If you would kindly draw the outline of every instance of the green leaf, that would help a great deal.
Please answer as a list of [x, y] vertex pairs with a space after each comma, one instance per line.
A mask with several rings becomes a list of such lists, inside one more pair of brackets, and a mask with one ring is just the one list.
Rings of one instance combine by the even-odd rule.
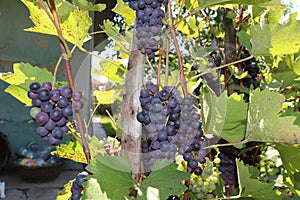
[[177, 170], [178, 165], [168, 160], [164, 159], [165, 160], [157, 160], [154, 164], [151, 172], [149, 176], [142, 181], [140, 188], [142, 192], [143, 196], [138, 199], [145, 199], [149, 200], [154, 199], [167, 199], [171, 195], [180, 195], [188, 188], [179, 182], [188, 179], [190, 175], [186, 172], [181, 171]]
[[134, 10], [129, 7], [127, 3], [126, 3], [122, 0], [117, 0], [117, 4], [116, 4], [115, 8], [114, 8], [111, 10], [118, 14], [119, 14], [124, 17], [124, 19], [127, 25], [132, 25], [135, 19], [135, 14]]
[[119, 33], [119, 31], [114, 25], [114, 23], [108, 20], [104, 20], [103, 23], [104, 27], [104, 31], [110, 39], [112, 39], [121, 52], [129, 55], [130, 45], [131, 43], [132, 33], [128, 31], [126, 32], [126, 36], [123, 36], [123, 35]]
[[279, 153], [284, 166], [287, 171], [288, 174], [293, 182], [295, 188], [299, 190], [300, 188], [300, 181], [299, 177], [300, 165], [300, 158], [299, 160], [300, 152], [300, 147], [298, 146], [289, 146], [280, 144], [276, 144], [275, 148], [277, 149]]
[[[89, 29], [92, 24], [92, 20], [89, 16], [88, 11], [81, 11], [75, 8], [70, 13], [70, 7], [63, 8], [65, 7], [60, 5], [59, 9], [68, 9], [64, 12], [69, 13], [68, 18], [62, 21], [60, 25], [62, 30], [62, 34], [64, 38], [71, 43], [77, 46], [81, 48], [84, 42], [88, 37], [88, 33]], [[28, 31], [35, 32], [53, 35], [58, 35], [55, 27], [52, 22], [49, 18], [46, 13], [39, 4], [32, 0], [21, 0], [26, 6], [30, 12], [30, 18], [35, 26], [24, 30]], [[62, 13], [64, 11], [57, 11]], [[47, 11], [51, 13], [50, 10]]]
[[273, 73], [272, 74], [273, 78], [274, 78], [278, 81], [282, 83], [282, 87], [286, 87], [290, 86], [294, 84], [294, 78], [295, 80], [298, 76], [294, 71], [293, 69], [289, 67], [286, 61], [287, 60], [283, 60], [279, 62], [278, 67], [273, 69]]
[[100, 62], [101, 70], [94, 69], [92, 73], [101, 75], [106, 77], [110, 80], [119, 84], [122, 85], [124, 84], [124, 76], [125, 70], [122, 64], [119, 60], [111, 60], [107, 59], [109, 60], [104, 60]]
[[31, 99], [29, 99], [27, 95], [27, 91], [21, 87], [14, 85], [10, 85], [9, 87], [4, 90], [6, 92], [13, 96], [13, 97], [17, 99], [22, 103], [26, 105], [24, 106], [31, 106]]
[[255, 25], [251, 27], [250, 33], [252, 36], [252, 41], [251, 39], [252, 47], [252, 54], [256, 56], [269, 56], [270, 54], [271, 42], [271, 34], [270, 25], [266, 24], [262, 24], [264, 25]]
[[110, 200], [105, 192], [102, 192], [99, 183], [98, 184], [97, 179], [90, 177], [88, 180], [83, 183], [84, 191], [83, 189], [82, 199], [89, 200]]
[[113, 90], [103, 91], [95, 90], [93, 94], [94, 97], [95, 95], [98, 104], [111, 104], [120, 97], [122, 91], [120, 90]]
[[226, 112], [224, 126], [221, 133], [220, 137], [228, 141], [229, 142], [238, 142], [243, 140], [245, 136], [246, 130], [247, 120], [247, 116], [248, 104], [244, 102], [243, 95], [239, 95], [236, 93], [234, 93], [228, 97], [227, 98]]
[[[278, 196], [277, 196], [275, 192], [273, 190], [274, 185], [272, 184], [262, 183], [257, 179], [253, 179], [253, 175], [250, 172], [249, 166], [244, 165], [242, 161], [236, 160], [237, 168], [238, 172], [239, 190], [239, 196], [244, 197], [250, 197], [254, 199], [262, 200], [269, 199], [278, 200], [282, 198]], [[253, 170], [253, 169], [254, 168], [250, 169]]]
[[215, 5], [222, 4], [229, 2], [231, 0], [198, 0], [198, 5], [199, 3], [200, 8], [203, 8]]
[[[297, 13], [290, 14], [290, 18], [287, 24], [280, 24], [279, 25], [278, 20], [276, 24], [271, 24], [272, 26], [271, 33], [271, 43], [272, 47], [270, 50], [271, 54], [276, 55], [280, 55], [293, 54], [298, 52], [300, 47], [299, 40], [300, 42], [300, 36], [298, 33], [300, 29], [300, 21], [296, 20], [297, 16]], [[278, 13], [278, 10], [275, 11], [275, 10], [270, 13], [274, 12]]]
[[237, 36], [238, 36], [241, 43], [242, 44], [251, 52], [252, 51], [251, 40], [251, 35], [247, 33], [243, 30], [242, 30], [238, 32], [237, 31]]
[[96, 159], [92, 159], [91, 163], [87, 166], [87, 170], [92, 173], [91, 177], [96, 178], [98, 182], [103, 193], [106, 193], [108, 198], [113, 199], [119, 199], [117, 200], [125, 199], [125, 197], [129, 198], [130, 189], [135, 187], [134, 181], [132, 178], [130, 173], [131, 167], [130, 161], [126, 157], [116, 156], [113, 157], [109, 156], [96, 156]]
[[293, 67], [294, 72], [298, 75], [300, 75], [300, 56], [299, 56], [295, 59]]
[[271, 92], [267, 90], [261, 91], [258, 88], [250, 93], [250, 103], [248, 113], [248, 121], [246, 135], [246, 140], [249, 141], [274, 142], [287, 143], [293, 144], [294, 143], [299, 143], [300, 139], [300, 127], [293, 124], [296, 118], [293, 116], [279, 117], [279, 113], [282, 109], [282, 104], [284, 103], [285, 97], [282, 95], [275, 92]]

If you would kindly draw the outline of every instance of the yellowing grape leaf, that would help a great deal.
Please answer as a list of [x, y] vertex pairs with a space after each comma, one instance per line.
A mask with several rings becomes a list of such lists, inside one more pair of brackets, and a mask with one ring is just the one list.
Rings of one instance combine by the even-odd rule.
[[119, 14], [124, 17], [124, 19], [127, 25], [129, 25], [129, 26], [134, 22], [135, 18], [135, 14], [134, 10], [129, 7], [128, 4], [127, 4], [122, 0], [117, 0], [117, 4], [116, 5], [112, 10], [113, 11], [118, 14]]
[[62, 190], [58, 192], [56, 199], [57, 200], [68, 200], [71, 196], [72, 194], [71, 189], [73, 181], [72, 179], [71, 181], [70, 181], [66, 184], [65, 184], [63, 189]]
[[97, 100], [97, 103], [100, 104], [112, 104], [119, 96], [120, 98], [121, 92], [121, 90], [113, 90], [103, 91], [95, 90], [93, 94], [93, 96], [95, 96]]
[[[70, 12], [70, 13], [66, 20], [62, 21], [60, 25], [62, 30], [63, 37], [68, 41], [73, 44], [79, 46], [77, 47], [82, 47], [83, 43], [88, 37], [88, 30], [92, 24], [92, 20], [89, 16], [88, 11], [77, 10], [74, 6], [74, 10]], [[26, 6], [30, 12], [30, 18], [34, 24], [34, 27], [28, 28], [24, 30], [28, 31], [35, 32], [53, 35], [57, 35], [56, 29], [54, 25], [45, 12], [38, 3], [31, 0], [21, 0]], [[65, 9], [61, 5], [58, 9]], [[68, 11], [69, 12], [70, 7], [67, 7]], [[49, 11], [51, 14], [50, 10]]]
[[105, 60], [100, 62], [101, 70], [94, 70], [93, 73], [101, 75], [106, 77], [110, 80], [119, 84], [122, 85], [124, 84], [124, 78], [125, 70], [120, 60]]
[[11, 85], [5, 89], [5, 92], [9, 93], [11, 95], [17, 99], [22, 103], [26, 105], [24, 106], [31, 106], [31, 100], [27, 95], [27, 91], [24, 89], [18, 86], [14, 85]]
[[274, 142], [294, 144], [299, 143], [300, 139], [300, 127], [294, 124], [297, 117], [295, 116], [291, 116], [279, 117], [279, 113], [282, 109], [282, 104], [284, 103], [285, 99], [284, 95], [275, 92], [271, 92], [267, 90], [261, 91], [258, 88], [250, 93], [250, 103], [248, 111], [248, 119], [246, 135], [246, 140], [249, 141]]
[[78, 6], [79, 9], [85, 11], [96, 11], [100, 12], [104, 10], [106, 7], [106, 5], [104, 4], [97, 4], [93, 5], [93, 3], [92, 3], [87, 0], [73, 0], [72, 3], [77, 6]]
[[102, 192], [99, 184], [95, 178], [91, 177], [88, 180], [83, 183], [84, 191], [83, 189], [82, 199], [91, 200], [110, 200], [107, 196], [106, 192]]

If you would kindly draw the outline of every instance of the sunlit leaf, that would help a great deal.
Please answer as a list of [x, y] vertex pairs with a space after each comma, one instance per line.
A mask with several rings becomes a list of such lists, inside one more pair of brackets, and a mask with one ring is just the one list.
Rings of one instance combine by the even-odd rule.
[[102, 192], [99, 183], [98, 184], [97, 179], [90, 177], [88, 180], [83, 183], [84, 191], [83, 189], [82, 199], [89, 200], [110, 200], [107, 196], [105, 192]]
[[117, 99], [120, 97], [122, 91], [120, 90], [113, 90], [103, 91], [95, 90], [93, 94], [94, 97], [95, 95], [98, 104], [111, 104]]
[[124, 17], [124, 19], [127, 25], [129, 25], [129, 26], [134, 22], [135, 18], [135, 14], [134, 10], [129, 7], [128, 4], [127, 4], [122, 0], [117, 0], [117, 4], [116, 4], [115, 8], [114, 8], [111, 10], [118, 14], [119, 14]]
[[66, 184], [65, 184], [63, 189], [62, 190], [58, 192], [56, 199], [57, 200], [68, 200], [71, 196], [72, 195], [71, 190], [72, 185], [73, 181], [72, 179], [71, 181], [70, 181]]
[[260, 91], [258, 88], [250, 93], [250, 103], [248, 113], [248, 119], [246, 135], [246, 140], [249, 141], [274, 142], [287, 143], [293, 144], [294, 143], [299, 143], [300, 139], [300, 127], [294, 124], [296, 117], [292, 116], [279, 117], [279, 113], [282, 109], [282, 105], [285, 101], [285, 97], [281, 94], [275, 92], [271, 92], [267, 90]]

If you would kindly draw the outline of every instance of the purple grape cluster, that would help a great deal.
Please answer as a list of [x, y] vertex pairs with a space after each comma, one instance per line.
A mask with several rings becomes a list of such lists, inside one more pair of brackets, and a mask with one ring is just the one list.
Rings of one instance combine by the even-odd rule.
[[86, 181], [85, 178], [87, 177], [88, 173], [84, 171], [84, 172], [79, 173], [78, 175], [73, 182], [71, 188], [71, 192], [72, 194], [70, 198], [68, 199], [71, 200], [80, 200], [81, 196], [82, 197], [83, 185], [84, 181]]
[[229, 185], [236, 185], [237, 179], [236, 165], [234, 161], [224, 154], [222, 153], [221, 153], [217, 156], [219, 157], [221, 161], [218, 167], [218, 168], [221, 173], [220, 175], [226, 186]]
[[64, 133], [67, 133], [69, 129], [66, 125], [69, 120], [69, 118], [73, 116], [73, 110], [80, 110], [83, 105], [81, 101], [82, 95], [81, 91], [74, 91], [68, 86], [62, 86], [57, 89], [52, 89], [52, 84], [49, 82], [43, 82], [42, 85], [37, 82], [32, 82], [29, 87], [28, 96], [32, 101], [32, 105], [33, 107], [30, 112], [31, 115], [40, 126], [37, 128], [37, 132], [44, 140], [49, 142], [52, 145], [56, 145], [60, 144]]
[[[175, 154], [179, 149], [179, 153], [182, 155], [188, 151], [196, 150], [195, 148], [190, 150], [190, 146], [201, 140], [203, 136], [201, 124], [199, 121], [200, 117], [193, 106], [194, 104], [192, 98], [186, 97], [182, 99], [180, 93], [176, 87], [166, 86], [159, 91], [159, 87], [151, 82], [147, 82], [144, 89], [140, 90], [140, 102], [143, 110], [137, 114], [137, 120], [143, 125], [142, 140], [142, 148], [145, 170], [150, 171], [152, 166], [157, 159], [166, 158], [173, 161], [175, 160]], [[200, 152], [201, 146], [199, 142], [197, 148]]]
[[138, 40], [137, 47], [143, 53], [147, 54], [150, 59], [155, 57], [155, 52], [161, 47], [163, 42], [161, 38], [161, 32], [163, 24], [164, 10], [161, 8], [164, 3], [164, 5], [168, 4], [168, 0], [124, 0], [124, 2], [129, 2], [129, 7], [136, 11], [136, 24], [137, 36]]

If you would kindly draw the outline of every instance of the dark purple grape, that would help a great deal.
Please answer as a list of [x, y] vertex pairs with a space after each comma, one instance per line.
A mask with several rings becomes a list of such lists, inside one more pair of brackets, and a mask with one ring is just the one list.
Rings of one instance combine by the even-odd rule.
[[197, 166], [194, 170], [195, 175], [201, 176], [200, 175], [202, 174], [202, 168], [198, 167]]
[[39, 98], [33, 98], [31, 102], [32, 104], [32, 106], [36, 107], [40, 107], [42, 102]]
[[45, 127], [41, 126], [40, 125], [37, 129], [38, 136], [39, 135], [42, 137], [44, 137], [48, 135], [49, 133], [49, 132]]
[[192, 159], [193, 159], [193, 155], [192, 154], [187, 152], [188, 153], [184, 153], [183, 155], [183, 159], [188, 162], [189, 161]]
[[65, 97], [66, 98], [71, 98], [72, 96], [72, 89], [68, 86], [61, 86], [59, 89], [61, 96]]
[[52, 83], [50, 82], [43, 82], [41, 87], [44, 88], [48, 89], [50, 92], [52, 89]]
[[198, 161], [194, 159], [192, 159], [188, 161], [188, 166], [193, 169], [197, 168], [198, 166]]
[[50, 91], [49, 90], [45, 88], [41, 88], [38, 92], [38, 98], [42, 101], [46, 101], [50, 99]]
[[32, 82], [29, 87], [31, 92], [38, 92], [39, 88], [40, 90], [41, 85], [37, 82]]
[[47, 123], [49, 119], [49, 115], [48, 114], [44, 112], [41, 112], [37, 114], [35, 119], [38, 124], [43, 125]]
[[158, 134], [158, 140], [162, 141], [166, 141], [168, 138], [168, 134], [164, 131], [159, 131]]
[[51, 131], [52, 130], [56, 127], [56, 124], [53, 120], [49, 119], [48, 121], [44, 126], [47, 130]]
[[145, 4], [144, 0], [138, 0], [138, 4], [137, 5], [139, 9], [144, 9], [145, 8]]
[[52, 136], [52, 134], [49, 134], [49, 138], [48, 136], [47, 140], [51, 145], [56, 146], [54, 145], [59, 145], [61, 141], [61, 139], [58, 139]]
[[149, 97], [150, 91], [147, 89], [142, 89], [140, 92], [140, 97], [145, 98]]
[[83, 108], [83, 103], [80, 101], [73, 101], [73, 102], [72, 106], [75, 111], [77, 111], [81, 110], [82, 106]]
[[56, 102], [58, 101], [61, 95], [60, 96], [60, 91], [58, 89], [54, 89], [50, 91], [50, 97], [51, 101]]
[[145, 0], [145, 3], [149, 5], [155, 0]]
[[38, 98], [38, 94], [36, 92], [28, 91], [27, 96], [31, 99]]
[[56, 120], [56, 125], [60, 127], [64, 126], [68, 121], [69, 120], [65, 117], [61, 117], [61, 120], [60, 118], [57, 122]]
[[159, 5], [159, 3], [158, 2], [154, 0], [151, 4], [151, 7], [154, 9], [158, 7]]
[[137, 115], [137, 120], [141, 123], [143, 123], [145, 119], [145, 117], [142, 112], [139, 112]]
[[153, 142], [152, 140], [150, 147], [155, 150], [159, 149], [160, 147], [160, 142], [156, 140], [154, 140]]
[[153, 9], [152, 8], [147, 6], [146, 8], [145, 6], [144, 12], [145, 14], [150, 16], [152, 13]]
[[51, 102], [47, 101], [43, 102], [42, 102], [40, 106], [41, 107], [41, 111], [44, 112], [49, 113], [53, 110], [54, 106], [55, 105]]
[[73, 110], [72, 106], [68, 106], [62, 109], [63, 115], [63, 116], [68, 117], [72, 116], [73, 114]]
[[174, 126], [169, 124], [168, 123], [166, 127], [166, 131], [168, 135], [168, 136], [172, 136], [176, 134], [176, 130]]
[[82, 92], [77, 90], [74, 90], [72, 95], [73, 99], [74, 100], [78, 101], [81, 100], [82, 96]]
[[63, 133], [67, 133], [69, 130], [70, 129], [66, 126], [64, 126], [60, 127], [60, 128]]
[[63, 97], [61, 98], [59, 98], [57, 102], [58, 107], [63, 108], [67, 107], [69, 104], [69, 102], [67, 98]]
[[55, 127], [52, 131], [52, 136], [57, 139], [62, 139], [63, 135], [63, 134], [62, 130], [58, 127]]
[[50, 117], [53, 121], [57, 122], [58, 121], [62, 118], [62, 114], [63, 115], [61, 110], [57, 109], [55, 109], [50, 112]]
[[193, 142], [192, 142], [191, 146], [193, 151], [197, 151], [201, 149], [201, 146], [199, 142], [195, 141]]
[[200, 159], [199, 157], [199, 163], [201, 164], [205, 164], [206, 162], [206, 161], [205, 157], [201, 157]]
[[169, 97], [170, 96], [168, 91], [164, 89], [159, 92], [159, 96], [162, 101], [166, 101]]

